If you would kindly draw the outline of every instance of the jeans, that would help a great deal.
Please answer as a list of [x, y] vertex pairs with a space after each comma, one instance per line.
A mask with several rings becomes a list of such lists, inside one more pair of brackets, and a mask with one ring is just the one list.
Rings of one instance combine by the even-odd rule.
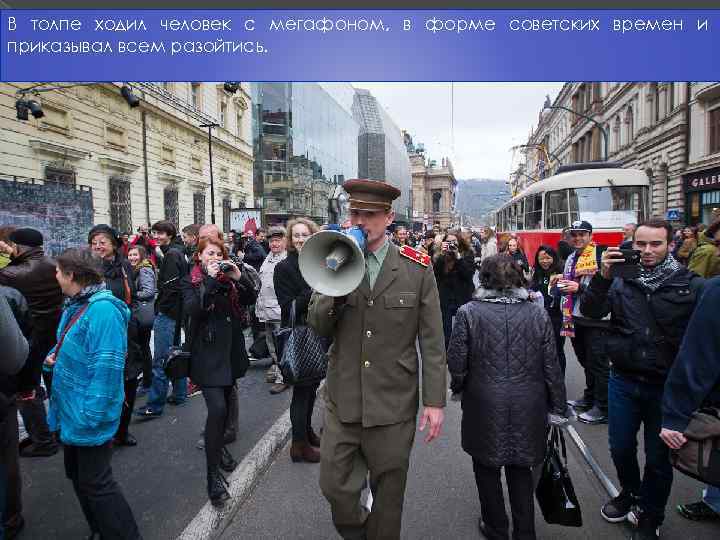
[[[153, 379], [147, 401], [147, 407], [156, 413], [162, 413], [167, 398], [168, 386], [168, 380], [162, 367], [174, 340], [176, 321], [160, 312], [156, 317], [153, 325], [154, 337]], [[173, 381], [173, 396], [178, 404], [187, 400], [187, 377]]]
[[720, 487], [718, 487], [707, 485], [703, 493], [703, 499], [706, 504], [717, 513], [720, 514]]
[[[662, 423], [661, 405], [664, 385], [635, 382], [612, 372], [609, 383], [609, 440], [611, 456], [615, 465], [622, 490], [633, 494], [639, 498], [639, 507], [660, 525], [664, 519], [665, 509], [672, 485], [673, 473], [669, 457], [669, 449], [659, 437]], [[642, 423], [644, 428], [645, 470], [641, 480], [637, 452], [637, 436]]]

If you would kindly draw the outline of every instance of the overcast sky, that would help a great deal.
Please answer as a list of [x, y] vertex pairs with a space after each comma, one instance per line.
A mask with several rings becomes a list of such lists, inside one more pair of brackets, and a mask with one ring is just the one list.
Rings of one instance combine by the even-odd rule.
[[[440, 161], [443, 156], [450, 156], [457, 178], [478, 178], [507, 179], [513, 163], [512, 146], [526, 143], [532, 126], [537, 126], [538, 114], [543, 105], [546, 93], [554, 99], [564, 83], [454, 83], [454, 122], [451, 122], [451, 83], [354, 83], [354, 86], [370, 90], [401, 129], [409, 131], [415, 143], [424, 143], [427, 157]], [[519, 158], [516, 152], [515, 165]]]

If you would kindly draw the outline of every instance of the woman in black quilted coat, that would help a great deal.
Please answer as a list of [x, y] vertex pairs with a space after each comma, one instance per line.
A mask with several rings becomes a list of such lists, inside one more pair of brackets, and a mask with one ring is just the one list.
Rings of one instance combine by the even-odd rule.
[[480, 531], [489, 539], [507, 539], [509, 524], [505, 509], [500, 470], [505, 468], [513, 520], [513, 538], [517, 540], [535, 540], [534, 515], [534, 483], [532, 469], [543, 461], [546, 444], [546, 431], [549, 413], [564, 415], [566, 394], [562, 373], [558, 360], [553, 327], [545, 310], [530, 301], [521, 267], [507, 255], [498, 255], [484, 259], [480, 272], [480, 288], [475, 292], [473, 300], [458, 310], [448, 351], [448, 363], [452, 378], [451, 388], [454, 394], [462, 393], [462, 447], [472, 458], [481, 507]]

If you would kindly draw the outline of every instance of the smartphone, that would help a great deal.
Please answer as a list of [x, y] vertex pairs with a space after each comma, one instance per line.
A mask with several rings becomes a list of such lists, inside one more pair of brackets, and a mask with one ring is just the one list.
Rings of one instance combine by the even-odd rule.
[[620, 252], [623, 256], [623, 262], [614, 263], [611, 268], [611, 277], [615, 278], [616, 277], [627, 279], [637, 278], [640, 274], [640, 263], [641, 253], [639, 250], [627, 249], [621, 249]]

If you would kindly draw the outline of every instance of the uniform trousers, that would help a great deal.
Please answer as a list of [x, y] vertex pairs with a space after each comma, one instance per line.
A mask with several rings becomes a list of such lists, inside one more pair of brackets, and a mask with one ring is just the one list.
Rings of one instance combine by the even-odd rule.
[[[341, 423], [331, 407], [327, 407], [323, 434], [321, 443], [320, 487], [331, 508], [334, 525], [340, 535], [345, 539], [396, 540], [400, 538], [404, 498], [409, 460], [415, 434], [416, 423], [415, 418], [396, 424], [363, 428], [362, 423]], [[373, 497], [373, 510], [369, 513], [361, 504], [361, 493], [369, 470], [370, 476], [370, 487]]]

